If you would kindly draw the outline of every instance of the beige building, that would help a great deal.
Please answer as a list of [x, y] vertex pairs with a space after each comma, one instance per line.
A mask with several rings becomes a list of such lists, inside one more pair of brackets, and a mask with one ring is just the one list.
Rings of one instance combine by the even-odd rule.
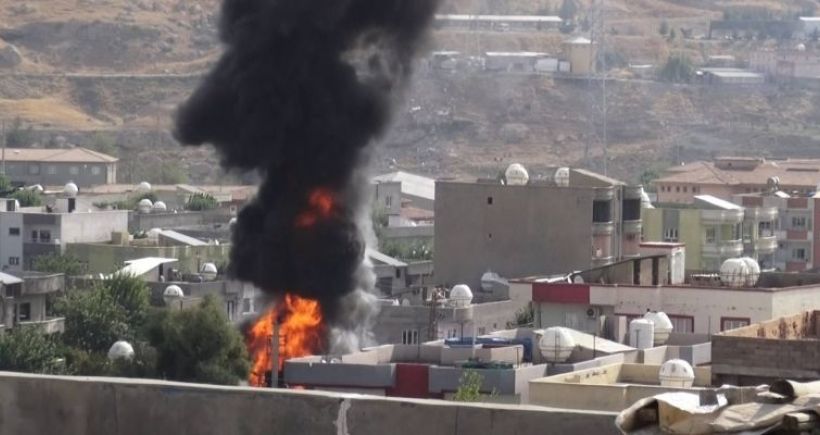
[[595, 54], [594, 45], [591, 40], [583, 37], [577, 37], [566, 41], [562, 45], [563, 53], [565, 58], [570, 62], [571, 74], [582, 75], [591, 73], [595, 71]]
[[662, 177], [656, 179], [653, 183], [657, 190], [657, 203], [679, 203], [692, 204], [696, 195], [710, 195], [726, 200], [732, 200], [733, 195], [765, 192], [770, 189], [775, 177], [780, 189], [789, 195], [806, 195], [816, 191], [820, 176], [820, 159], [770, 161], [760, 158], [722, 157], [711, 162], [698, 161], [667, 169]]
[[81, 188], [104, 184], [116, 183], [118, 159], [106, 154], [79, 147], [77, 148], [53, 149], [25, 148], [21, 149], [5, 148], [0, 155], [0, 173], [5, 173], [12, 183], [19, 186], [39, 184], [43, 186], [62, 186], [69, 182], [73, 182]]
[[559, 184], [554, 181], [529, 182], [525, 185], [505, 185], [496, 180], [460, 181], [439, 181], [436, 185], [436, 219], [434, 269], [437, 283], [449, 286], [460, 283], [468, 284], [474, 291], [478, 300], [485, 298], [481, 284], [482, 275], [491, 270], [503, 277], [524, 276], [541, 273], [563, 273], [611, 263], [620, 259], [637, 256], [641, 231], [641, 186], [633, 186], [584, 170], [563, 168], [567, 178]]

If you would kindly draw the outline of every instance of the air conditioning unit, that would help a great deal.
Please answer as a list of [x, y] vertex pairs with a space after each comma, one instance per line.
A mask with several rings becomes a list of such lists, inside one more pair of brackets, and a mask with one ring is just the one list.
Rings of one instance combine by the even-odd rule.
[[602, 311], [600, 307], [595, 306], [591, 306], [586, 309], [586, 314], [589, 319], [595, 319], [599, 318], [602, 314]]

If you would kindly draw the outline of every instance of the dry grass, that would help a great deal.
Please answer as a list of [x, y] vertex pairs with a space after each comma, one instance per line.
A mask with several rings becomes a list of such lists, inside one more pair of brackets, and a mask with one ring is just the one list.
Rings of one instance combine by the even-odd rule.
[[105, 126], [105, 124], [59, 99], [53, 98], [41, 98], [39, 99], [22, 99], [16, 100], [0, 99], [0, 118], [10, 119], [18, 117], [27, 122], [59, 128], [67, 128], [81, 130], [88, 130], [97, 129]]

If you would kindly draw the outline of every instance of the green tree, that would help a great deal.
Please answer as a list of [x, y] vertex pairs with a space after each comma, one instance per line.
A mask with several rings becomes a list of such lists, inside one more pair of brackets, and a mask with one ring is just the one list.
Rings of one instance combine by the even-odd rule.
[[[128, 320], [129, 316], [125, 309], [116, 303], [112, 295], [98, 287], [84, 291], [79, 290], [69, 293], [65, 298], [58, 302], [57, 312], [65, 318], [65, 329], [63, 335], [63, 342], [68, 346], [87, 353], [106, 353], [112, 344], [121, 339], [133, 339], [133, 333], [129, 327]], [[77, 361], [69, 361], [74, 366]]]
[[57, 345], [53, 337], [43, 334], [38, 328], [30, 327], [18, 327], [0, 335], [0, 370], [36, 373], [53, 373], [57, 371], [57, 361], [60, 356]]
[[19, 202], [21, 207], [32, 207], [41, 206], [43, 203], [41, 194], [35, 190], [25, 189], [19, 189], [10, 196], [15, 199]]
[[10, 148], [25, 148], [30, 146], [35, 140], [33, 131], [31, 126], [25, 127], [24, 128], [22, 118], [16, 117], [7, 131], [5, 139], [6, 141], [6, 146]]
[[640, 185], [644, 186], [644, 190], [651, 191], [653, 188], [652, 182], [656, 179], [660, 177], [660, 173], [654, 168], [650, 168], [643, 171], [639, 178]]
[[78, 259], [72, 255], [50, 254], [52, 255], [40, 256], [36, 258], [33, 269], [40, 272], [53, 273], [62, 273], [68, 276], [76, 276], [85, 274], [87, 269], [85, 265]]
[[95, 290], [105, 293], [111, 298], [112, 302], [122, 308], [126, 314], [126, 322], [131, 330], [137, 330], [142, 327], [147, 316], [150, 305], [150, 291], [146, 283], [138, 277], [131, 275], [119, 273], [115, 273], [112, 277], [95, 282]]
[[8, 177], [2, 174], [0, 174], [0, 195], [5, 196], [12, 192], [14, 189]]
[[188, 200], [185, 206], [186, 209], [190, 211], [201, 211], [215, 209], [218, 205], [218, 203], [214, 197], [209, 194], [205, 193], [194, 193]]
[[663, 36], [666, 36], [669, 31], [669, 25], [667, 21], [663, 20], [660, 25], [659, 30], [659, 34]]
[[453, 401], [468, 402], [476, 402], [480, 401], [482, 396], [480, 390], [484, 377], [475, 370], [465, 370], [462, 374], [459, 380], [459, 386], [453, 397]]
[[694, 68], [691, 61], [687, 56], [680, 54], [674, 54], [669, 57], [659, 72], [659, 78], [665, 81], [681, 83], [682, 82], [689, 82], [694, 73]]
[[247, 378], [250, 366], [242, 336], [236, 328], [230, 325], [224, 311], [214, 297], [208, 296], [198, 307], [182, 310], [158, 310], [148, 319], [147, 334], [148, 342], [157, 350], [157, 374], [163, 378], [184, 381], [234, 385]]

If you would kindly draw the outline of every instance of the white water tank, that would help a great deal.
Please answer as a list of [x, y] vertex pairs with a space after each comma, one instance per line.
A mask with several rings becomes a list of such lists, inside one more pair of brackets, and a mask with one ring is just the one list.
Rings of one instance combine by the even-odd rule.
[[641, 187], [641, 208], [644, 209], [652, 209], [656, 208], [652, 205], [649, 195], [643, 187]]
[[473, 298], [473, 294], [471, 290], [468, 285], [462, 284], [458, 284], [453, 287], [450, 292], [450, 299], [457, 308], [463, 308], [469, 306], [471, 303]]
[[571, 355], [576, 346], [575, 341], [570, 331], [562, 327], [550, 327], [544, 331], [544, 334], [539, 341], [538, 345], [542, 356], [546, 361], [553, 363], [558, 363], [565, 362]]
[[514, 163], [509, 165], [505, 172], [505, 176], [507, 185], [520, 186], [527, 185], [529, 180], [529, 176], [528, 172], [523, 165], [518, 163]]
[[143, 198], [145, 199], [140, 200], [137, 205], [137, 208], [140, 213], [148, 213], [152, 210], [153, 206], [153, 204], [151, 200], [147, 198]]
[[556, 185], [561, 187], [565, 187], [569, 186], [570, 178], [570, 168], [566, 167], [561, 167], [556, 170], [554, 177], [554, 181]]
[[720, 279], [723, 284], [730, 287], [741, 287], [745, 285], [750, 273], [749, 264], [741, 258], [731, 258], [724, 261], [720, 268]]
[[74, 198], [78, 194], [79, 190], [78, 186], [74, 183], [72, 182], [68, 182], [64, 187], [63, 192], [66, 198]]
[[108, 359], [112, 361], [120, 359], [130, 360], [134, 358], [135, 353], [133, 348], [131, 344], [126, 341], [121, 340], [114, 343], [109, 350], [107, 355]]
[[639, 319], [632, 320], [629, 325], [629, 345], [634, 348], [641, 349], [653, 348], [654, 336], [654, 324], [650, 320], [641, 318]]
[[146, 194], [152, 191], [152, 187], [151, 184], [146, 181], [142, 181], [137, 185], [136, 189], [137, 193], [142, 194]]
[[210, 280], [215, 280], [218, 274], [218, 269], [214, 263], [204, 263], [200, 269], [200, 273], [205, 279]]
[[760, 266], [758, 262], [752, 258], [748, 257], [744, 257], [740, 259], [746, 264], [747, 268], [747, 275], [745, 275], [744, 284], [748, 287], [755, 287], [761, 274], [761, 270]]
[[644, 315], [644, 319], [651, 321], [654, 327], [653, 342], [653, 346], [659, 346], [666, 343], [673, 329], [673, 325], [667, 314], [663, 312], [648, 312]]
[[662, 365], [659, 372], [659, 379], [661, 386], [667, 387], [688, 388], [692, 387], [695, 377], [694, 371], [692, 367], [687, 361], [679, 359], [674, 359], [665, 362]]
[[165, 203], [162, 201], [158, 201], [153, 204], [152, 209], [153, 211], [158, 212], [162, 212], [167, 211], [167, 207]]

